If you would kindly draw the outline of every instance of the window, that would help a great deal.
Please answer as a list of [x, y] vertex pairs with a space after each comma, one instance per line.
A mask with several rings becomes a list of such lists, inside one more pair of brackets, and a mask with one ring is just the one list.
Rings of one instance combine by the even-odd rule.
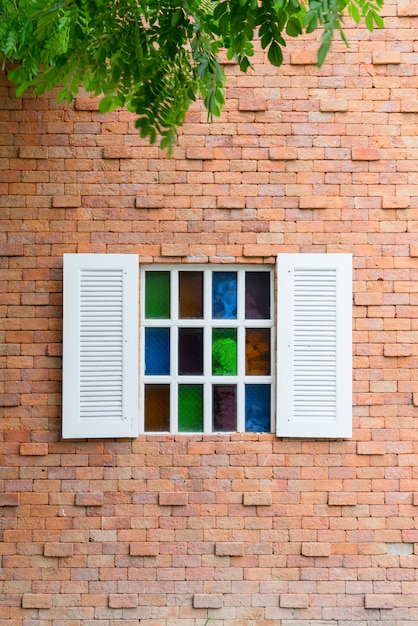
[[141, 348], [141, 415], [145, 432], [226, 432], [233, 431], [270, 432], [272, 427], [273, 339], [273, 269], [261, 266], [251, 267], [211, 266], [204, 269], [185, 266], [174, 268], [158, 268], [154, 267], [143, 268], [141, 275], [141, 313], [142, 325]]
[[[151, 266], [141, 268], [141, 282], [137, 255], [68, 254], [64, 256], [64, 319], [62, 436], [68, 438], [136, 437], [139, 432], [207, 433], [216, 432], [270, 432], [274, 423], [278, 437], [327, 438], [350, 437], [352, 428], [351, 311], [351, 254], [279, 254], [276, 269], [263, 266]], [[141, 338], [139, 342], [138, 301], [141, 309]]]

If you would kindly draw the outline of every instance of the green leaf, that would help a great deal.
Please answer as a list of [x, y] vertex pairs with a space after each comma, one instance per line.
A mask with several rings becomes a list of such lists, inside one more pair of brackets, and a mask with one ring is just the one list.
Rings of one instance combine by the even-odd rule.
[[106, 113], [114, 111], [119, 105], [118, 102], [117, 98], [116, 98], [112, 95], [108, 96], [106, 96], [101, 99], [99, 103], [99, 112], [102, 113]]
[[277, 42], [273, 41], [270, 46], [268, 52], [268, 58], [271, 64], [275, 66], [281, 66], [283, 62], [283, 56], [281, 48]]

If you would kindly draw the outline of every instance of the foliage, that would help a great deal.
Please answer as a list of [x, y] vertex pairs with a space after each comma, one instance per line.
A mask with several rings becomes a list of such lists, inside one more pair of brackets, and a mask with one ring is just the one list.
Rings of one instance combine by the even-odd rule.
[[0, 55], [3, 59], [3, 69], [12, 62], [9, 78], [17, 85], [16, 95], [20, 96], [27, 88], [33, 88], [36, 95], [60, 85], [58, 100], [70, 103], [81, 85], [101, 98], [99, 111], [106, 112], [125, 105], [137, 114], [136, 124], [142, 136], [155, 143], [158, 134], [162, 139], [162, 147], [171, 147], [175, 141], [177, 128], [183, 123], [186, 112], [198, 94], [202, 94], [209, 118], [220, 114], [224, 101], [225, 74], [218, 54], [225, 49], [228, 59], [235, 59], [244, 73], [250, 66], [254, 51], [253, 40], [258, 36], [271, 64], [279, 67], [283, 61], [283, 49], [288, 38], [322, 29], [322, 39], [318, 54], [318, 66], [323, 63], [336, 31], [344, 38], [343, 21], [345, 15], [358, 24], [363, 18], [368, 29], [383, 25], [379, 12], [384, 0], [75, 0], [0, 0]]

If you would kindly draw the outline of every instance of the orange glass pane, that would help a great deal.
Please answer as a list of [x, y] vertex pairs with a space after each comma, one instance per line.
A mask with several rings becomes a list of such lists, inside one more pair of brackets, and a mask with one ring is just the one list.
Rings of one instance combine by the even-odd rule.
[[263, 375], [270, 375], [271, 369], [270, 333], [270, 328], [246, 328], [246, 344], [245, 348], [246, 354], [246, 375], [262, 376]]
[[195, 271], [181, 271], [179, 274], [179, 317], [183, 319], [203, 319], [203, 273]]

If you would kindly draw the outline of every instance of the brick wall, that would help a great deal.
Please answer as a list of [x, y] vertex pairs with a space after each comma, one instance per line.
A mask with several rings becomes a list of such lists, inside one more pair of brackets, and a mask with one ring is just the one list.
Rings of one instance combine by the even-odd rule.
[[[239, 76], [235, 65], [227, 63], [228, 99], [222, 118], [210, 126], [200, 105], [191, 110], [171, 159], [139, 138], [130, 115], [122, 111], [100, 117], [96, 101], [81, 93], [72, 107], [57, 106], [52, 96], [16, 98], [4, 75], [0, 81], [1, 417], [0, 505], [1, 509], [0, 622], [6, 626], [138, 626], [202, 626], [209, 615], [217, 626], [326, 626], [415, 625], [418, 620], [418, 484], [417, 480], [418, 354], [418, 124], [417, 2], [386, 2], [386, 29], [370, 36], [363, 30], [349, 30], [350, 50], [338, 41], [321, 72], [313, 65], [315, 42], [292, 42], [281, 70], [266, 65], [260, 52], [255, 58], [255, 72]], [[62, 290], [62, 255], [66, 252], [136, 252], [143, 262], [273, 262], [277, 252], [351, 252], [354, 256], [354, 438], [346, 441], [278, 440], [274, 435], [142, 436], [135, 440], [60, 442]]]

